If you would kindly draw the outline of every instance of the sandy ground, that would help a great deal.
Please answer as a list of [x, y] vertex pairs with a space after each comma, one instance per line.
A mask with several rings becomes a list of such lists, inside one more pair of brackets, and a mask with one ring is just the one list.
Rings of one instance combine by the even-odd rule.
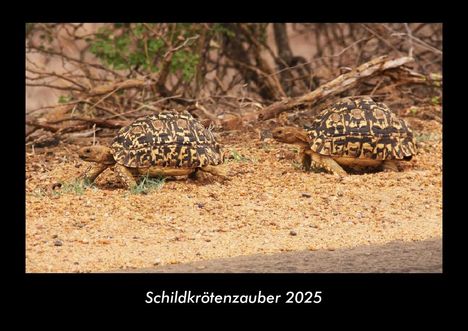
[[419, 156], [404, 164], [400, 173], [371, 172], [350, 175], [342, 179], [323, 173], [306, 173], [297, 167], [297, 154], [294, 147], [267, 139], [262, 141], [253, 133], [230, 132], [220, 138], [227, 152], [234, 150], [247, 159], [230, 161], [225, 164], [232, 176], [232, 181], [222, 183], [208, 175], [199, 181], [187, 180], [167, 181], [162, 188], [144, 195], [131, 194], [121, 186], [112, 170], [108, 170], [100, 176], [95, 188], [90, 188], [79, 194], [75, 192], [55, 194], [44, 190], [59, 180], [69, 181], [87, 166], [75, 156], [79, 146], [62, 144], [52, 149], [36, 150], [33, 155], [29, 148], [26, 158], [26, 272], [97, 272], [143, 268], [256, 254], [273, 254], [292, 251], [312, 251], [349, 249], [369, 245], [383, 245], [394, 241], [411, 242], [442, 239], [442, 126], [434, 120], [407, 118], [417, 135], [420, 146]]
[[[442, 241], [437, 239], [423, 241], [411, 242], [405, 242], [397, 241], [382, 245], [368, 245], [347, 249], [311, 251], [307, 250], [303, 251], [287, 252], [269, 255], [259, 254], [181, 264], [174, 264], [144, 269], [132, 269], [126, 272], [137, 273], [442, 273]], [[121, 273], [126, 271], [119, 270], [115, 272]]]

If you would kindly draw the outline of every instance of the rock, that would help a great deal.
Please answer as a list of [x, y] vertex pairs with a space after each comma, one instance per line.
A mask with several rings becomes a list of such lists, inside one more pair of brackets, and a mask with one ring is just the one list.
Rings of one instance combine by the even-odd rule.
[[162, 263], [161, 259], [155, 259], [153, 263], [153, 265], [155, 265], [156, 266], [161, 264]]
[[297, 232], [293, 230], [292, 230], [288, 233], [292, 236], [296, 236], [297, 234]]
[[60, 240], [55, 240], [54, 242], [54, 246], [62, 246], [63, 244], [64, 243]]
[[59, 235], [55, 234], [53, 236], [52, 234], [52, 239], [55, 239], [59, 237], [57, 236]]
[[304, 193], [301, 194], [301, 196], [307, 198], [311, 198], [311, 194], [309, 193], [304, 192]]

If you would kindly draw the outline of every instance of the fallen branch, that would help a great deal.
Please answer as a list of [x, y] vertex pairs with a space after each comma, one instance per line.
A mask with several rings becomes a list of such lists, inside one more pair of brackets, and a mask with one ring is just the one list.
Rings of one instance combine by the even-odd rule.
[[53, 132], [56, 132], [60, 129], [53, 126], [47, 124], [43, 124], [27, 120], [26, 123], [27, 125], [42, 129]]
[[424, 85], [440, 87], [443, 83], [442, 79], [442, 75], [438, 74], [423, 75], [423, 74], [414, 71], [404, 67], [401, 67], [389, 70], [388, 70], [383, 74], [391, 78], [395, 81], [399, 81], [399, 85], [408, 84], [422, 84]]
[[146, 81], [137, 79], [131, 79], [122, 82], [105, 85], [103, 85], [96, 87], [89, 91], [89, 95], [92, 96], [96, 96], [110, 93], [117, 90], [142, 87], [146, 85], [147, 83]]
[[[61, 128], [51, 124], [56, 124], [67, 121], [80, 121], [90, 123], [95, 125], [101, 127], [105, 128], [118, 129], [126, 125], [130, 124], [130, 121], [104, 120], [95, 118], [75, 117], [71, 117], [44, 123], [38, 123], [33, 121], [27, 120], [26, 124], [33, 127], [42, 129], [58, 134], [69, 132], [74, 132], [89, 128], [89, 124], [83, 124], [70, 126]], [[31, 134], [36, 130], [31, 130], [30, 134]]]
[[48, 124], [55, 124], [67, 121], [81, 121], [91, 123], [101, 127], [108, 128], [120, 128], [124, 126], [129, 124], [129, 121], [106, 120], [102, 119], [95, 118], [77, 117], [68, 117], [70, 118], [65, 118], [58, 120], [48, 122]]
[[389, 69], [397, 68], [414, 60], [410, 57], [403, 57], [395, 59], [390, 59], [386, 56], [382, 56], [363, 64], [351, 71], [340, 76], [309, 93], [297, 98], [290, 98], [275, 103], [265, 108], [258, 113], [258, 119], [265, 120], [273, 118], [283, 112], [305, 104], [312, 106], [328, 97], [339, 94], [355, 86], [361, 81], [377, 75]]

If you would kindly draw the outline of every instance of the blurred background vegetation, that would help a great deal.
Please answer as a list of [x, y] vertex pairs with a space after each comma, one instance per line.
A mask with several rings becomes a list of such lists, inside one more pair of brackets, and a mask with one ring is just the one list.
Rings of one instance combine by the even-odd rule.
[[173, 23], [27, 23], [26, 28], [26, 47], [27, 135], [39, 129], [57, 133], [64, 133], [99, 127], [103, 129], [117, 128], [132, 119], [168, 107], [186, 109], [196, 116], [215, 124], [232, 116], [255, 119], [255, 113], [277, 101], [300, 97], [382, 55], [392, 58], [410, 57], [415, 60], [403, 68], [370, 77], [328, 99], [352, 95], [369, 95], [398, 109], [413, 112], [426, 105], [440, 104], [442, 100], [442, 24], [432, 23]]

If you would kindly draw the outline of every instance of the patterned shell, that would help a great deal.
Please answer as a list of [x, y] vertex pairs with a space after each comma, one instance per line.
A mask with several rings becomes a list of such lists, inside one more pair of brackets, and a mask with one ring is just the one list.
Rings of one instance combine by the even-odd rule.
[[187, 112], [164, 111], [156, 115], [151, 115], [138, 119], [130, 125], [122, 128], [114, 139], [111, 148], [116, 162], [131, 168], [141, 168], [154, 166], [169, 167], [182, 167], [193, 168], [221, 164], [223, 160], [221, 147], [216, 141], [211, 131], [205, 127]]
[[403, 160], [410, 160], [417, 151], [412, 131], [403, 120], [398, 118], [385, 104], [374, 102], [370, 97], [354, 99], [348, 98], [341, 100], [322, 112], [310, 127], [306, 128], [311, 140], [311, 149], [319, 154], [340, 157], [346, 157], [381, 160], [392, 159]]

